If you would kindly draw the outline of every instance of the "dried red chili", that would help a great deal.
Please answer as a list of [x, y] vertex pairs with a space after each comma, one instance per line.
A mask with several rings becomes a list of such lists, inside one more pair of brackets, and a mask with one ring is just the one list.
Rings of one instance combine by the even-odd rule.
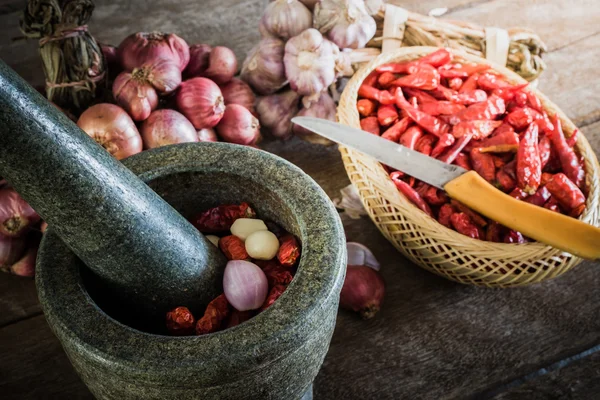
[[368, 117], [361, 120], [360, 122], [361, 128], [362, 130], [373, 134], [379, 136], [380, 134], [380, 126], [377, 117], [373, 116], [372, 117]]
[[438, 222], [443, 225], [449, 228], [452, 228], [452, 225], [451, 218], [454, 213], [454, 210], [450, 204], [444, 204], [440, 209], [438, 215]]
[[453, 163], [469, 171], [473, 169], [469, 158], [466, 154], [462, 153], [458, 153], [460, 154], [457, 154], [455, 159]]
[[201, 335], [215, 332], [221, 329], [222, 324], [230, 314], [231, 310], [228, 301], [223, 293], [209, 303], [203, 317], [198, 320], [196, 324], [196, 334]]
[[378, 108], [377, 114], [377, 118], [380, 126], [386, 127], [394, 123], [398, 120], [398, 111], [394, 105], [383, 105]]
[[544, 208], [548, 209], [555, 212], [562, 213], [562, 211], [558, 202], [555, 198], [551, 197], [548, 201], [544, 206]]
[[418, 89], [404, 88], [403, 87], [403, 91], [407, 96], [416, 98], [418, 103], [418, 104], [423, 105], [427, 103], [435, 102], [439, 101], [436, 98], [423, 91]]
[[529, 194], [517, 187], [510, 193], [509, 194], [510, 196], [518, 200], [523, 200], [529, 196]]
[[414, 150], [418, 141], [423, 135], [423, 131], [420, 127], [416, 126], [411, 126], [413, 127], [408, 128], [404, 134], [402, 134], [399, 140], [399, 144]]
[[576, 145], [578, 137], [579, 131], [579, 129], [575, 129], [569, 138], [567, 138], [567, 142], [568, 146], [572, 148]]
[[403, 96], [402, 90], [397, 90], [395, 94], [396, 100], [396, 105], [400, 108], [406, 111], [408, 115], [414, 122], [425, 130], [435, 135], [435, 136], [440, 137], [449, 131], [449, 126], [439, 119], [415, 108], [409, 104]]
[[472, 138], [472, 135], [467, 134], [458, 139], [455, 143], [454, 146], [437, 158], [440, 160], [451, 165], [457, 157], [459, 153], [463, 150]]
[[367, 86], [374, 87], [376, 86], [378, 79], [379, 75], [378, 71], [372, 71], [365, 79], [362, 84]]
[[525, 201], [531, 204], [541, 207], [543, 207], [546, 202], [548, 201], [551, 196], [550, 192], [548, 190], [545, 186], [541, 186], [534, 195], [530, 196], [529, 197], [525, 199]]
[[260, 311], [263, 311], [267, 309], [285, 292], [286, 288], [286, 286], [282, 285], [278, 285], [271, 288], [271, 289], [263, 305], [261, 306]]
[[228, 260], [246, 260], [250, 259], [250, 258], [245, 248], [245, 244], [241, 239], [233, 235], [229, 235], [231, 236], [222, 237], [218, 243], [221, 250], [224, 254]]
[[429, 186], [422, 197], [429, 204], [433, 206], [440, 206], [448, 202], [448, 198], [445, 193], [441, 190], [435, 187], [427, 185]]
[[512, 88], [514, 86], [507, 82], [500, 76], [494, 73], [487, 72], [480, 75], [478, 79], [478, 86], [482, 89], [488, 91], [492, 91], [498, 89], [508, 88]]
[[364, 98], [374, 100], [383, 105], [394, 104], [395, 100], [393, 95], [389, 91], [376, 89], [375, 87], [366, 85], [364, 82], [360, 87], [358, 92], [358, 96]]
[[414, 73], [402, 77], [397, 79], [390, 84], [392, 86], [408, 87], [426, 90], [432, 90], [437, 88], [440, 84], [440, 73], [432, 66], [428, 64], [420, 64]]
[[553, 176], [546, 186], [548, 190], [561, 206], [570, 213], [572, 211], [579, 208], [581, 205], [585, 205], [586, 199], [584, 195], [577, 185], [570, 180], [564, 173], [558, 173]]
[[513, 231], [515, 230], [511, 230], [505, 235], [504, 240], [505, 243], [514, 244], [522, 244], [527, 242], [523, 235], [519, 232]]
[[481, 152], [480, 149], [475, 148], [471, 150], [470, 154], [471, 160], [474, 170], [486, 180], [491, 183], [493, 183], [496, 177], [496, 168], [494, 164], [494, 159], [490, 154]]
[[543, 112], [543, 106], [540, 100], [533, 92], [529, 91], [525, 91], [526, 97], [527, 97], [527, 101], [530, 107], [541, 113]]
[[244, 202], [239, 205], [223, 205], [209, 209], [195, 217], [192, 221], [193, 225], [200, 231], [206, 233], [214, 233], [228, 231], [236, 220], [240, 218], [252, 218], [256, 217], [256, 212], [248, 205], [250, 204]]
[[451, 216], [451, 223], [455, 230], [462, 234], [475, 239], [480, 239], [480, 232], [478, 228], [471, 220], [467, 214], [461, 213], [456, 213]]
[[502, 242], [503, 226], [498, 223], [494, 221], [491, 221], [486, 230], [485, 240], [491, 242]]
[[517, 154], [517, 183], [518, 187], [528, 194], [531, 195], [535, 194], [540, 185], [542, 172], [540, 155], [538, 145], [538, 125], [531, 123], [521, 139], [519, 148]]
[[517, 130], [522, 130], [526, 128], [538, 119], [542, 118], [541, 114], [531, 108], [527, 107], [519, 107], [510, 112], [506, 117], [505, 120]]
[[451, 200], [451, 204], [456, 211], [458, 212], [466, 214], [474, 224], [481, 227], [484, 227], [488, 224], [485, 218], [465, 205], [455, 200]]
[[408, 128], [411, 121], [409, 117], [404, 117], [399, 121], [385, 131], [381, 136], [385, 139], [398, 143], [401, 136]]
[[565, 175], [578, 186], [581, 187], [582, 184], [585, 177], [585, 172], [580, 164], [577, 156], [575, 152], [568, 144], [565, 138], [562, 128], [562, 123], [559, 118], [555, 115], [553, 120], [553, 124], [555, 129], [548, 134], [553, 145]]
[[464, 121], [459, 123], [452, 128], [452, 133], [455, 138], [460, 138], [464, 136], [469, 136], [476, 140], [480, 140], [485, 138], [492, 134], [496, 128], [498, 128], [502, 123], [501, 121], [485, 120], [472, 120], [468, 121]]
[[504, 88], [496, 89], [492, 92], [492, 94], [502, 98], [507, 103], [511, 101], [514, 101], [515, 98], [518, 93], [522, 93], [522, 89], [529, 85], [527, 84], [523, 84], [521, 85], [520, 85], [509, 87]]
[[429, 206], [417, 192], [407, 183], [401, 180], [397, 179], [392, 179], [392, 180], [401, 193], [405, 195], [413, 204], [430, 216], [434, 217], [433, 216], [432, 212]]
[[496, 186], [501, 190], [506, 193], [507, 193], [515, 189], [516, 185], [516, 181], [510, 175], [506, 173], [504, 169], [499, 169], [496, 174]]
[[454, 64], [447, 64], [439, 68], [438, 70], [442, 78], [466, 78], [474, 74], [478, 73], [483, 72], [492, 68], [488, 65], [480, 64], [468, 64], [456, 63]]
[[503, 99], [497, 96], [492, 95], [484, 101], [472, 105], [455, 115], [457, 121], [484, 120], [493, 120], [506, 112], [506, 105]]
[[357, 104], [357, 108], [359, 112], [360, 116], [367, 117], [371, 116], [376, 113], [377, 107], [377, 103], [374, 101], [370, 99], [360, 99]]
[[454, 144], [456, 140], [453, 135], [448, 133], [449, 134], [445, 134], [440, 137], [437, 143], [431, 152], [431, 156], [435, 158], [439, 156], [441, 154], [447, 149]]
[[463, 80], [462, 79], [457, 77], [458, 78], [453, 78], [448, 80], [448, 87], [452, 89], [452, 90], [459, 91], [463, 84]]
[[553, 175], [554, 174], [543, 172], [545, 173], [542, 173], [541, 183], [539, 183], [543, 186], [544, 186], [552, 179]]
[[276, 264], [271, 264], [264, 267], [263, 270], [267, 278], [270, 287], [277, 285], [289, 285], [293, 279], [293, 276], [290, 271], [289, 268], [275, 263]]
[[435, 116], [443, 114], [449, 115], [458, 113], [465, 109], [465, 105], [455, 103], [450, 101], [437, 101], [431, 102], [424, 103], [419, 106], [420, 110], [431, 115]]
[[478, 88], [477, 82], [479, 75], [480, 74], [473, 74], [467, 78], [462, 85], [458, 91], [459, 93], [463, 93], [477, 90]]
[[398, 74], [411, 74], [417, 71], [417, 64], [414, 62], [404, 62], [402, 63], [393, 63], [387, 64], [377, 67], [375, 71], [378, 73], [384, 73], [388, 72]]
[[433, 143], [437, 141], [437, 137], [434, 137], [436, 136], [430, 134], [426, 134], [426, 135], [421, 137], [417, 142], [415, 146], [415, 150], [419, 152], [428, 156], [432, 154]]
[[552, 152], [552, 144], [550, 140], [547, 136], [543, 136], [539, 141], [538, 146], [541, 164], [541, 165], [542, 170], [548, 163], [550, 159]]
[[296, 239], [293, 235], [289, 234], [284, 236], [279, 239], [280, 247], [277, 255], [277, 259], [279, 260], [280, 264], [286, 267], [291, 267], [295, 265], [301, 253], [300, 251], [300, 247]]
[[384, 72], [378, 77], [378, 82], [381, 87], [385, 89], [389, 88], [392, 84], [397, 78], [397, 75], [391, 72]]
[[166, 327], [168, 331], [171, 335], [178, 336], [187, 336], [193, 334], [196, 321], [193, 315], [187, 307], [178, 307], [166, 313]]
[[227, 321], [226, 328], [228, 329], [241, 324], [242, 323], [250, 319], [254, 316], [254, 311], [240, 311], [233, 309], [230, 316]]
[[434, 67], [438, 68], [449, 63], [453, 60], [453, 55], [447, 50], [442, 48], [425, 56], [420, 58], [417, 62], [421, 64], [428, 64]]
[[513, 128], [509, 126], [510, 129], [502, 128], [507, 125], [503, 124], [493, 132], [493, 136], [478, 142], [472, 142], [471, 146], [479, 147], [482, 153], [495, 152], [516, 152], [518, 149], [520, 140]]

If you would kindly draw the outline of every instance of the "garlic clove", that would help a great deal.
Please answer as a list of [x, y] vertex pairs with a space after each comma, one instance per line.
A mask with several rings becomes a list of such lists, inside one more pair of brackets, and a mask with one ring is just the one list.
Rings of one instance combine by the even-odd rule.
[[269, 231], [262, 230], [253, 233], [246, 239], [245, 244], [246, 251], [251, 258], [258, 260], [271, 260], [276, 256], [279, 249], [279, 241], [276, 235]]
[[259, 219], [243, 218], [238, 218], [232, 225], [230, 230], [233, 235], [239, 238], [244, 241], [253, 233], [259, 231], [267, 231], [268, 229], [266, 225], [263, 221]]
[[312, 13], [303, 3], [298, 0], [275, 0], [270, 3], [265, 10], [260, 22], [259, 29], [264, 36], [266, 34], [286, 40], [299, 34], [303, 31], [312, 27]]

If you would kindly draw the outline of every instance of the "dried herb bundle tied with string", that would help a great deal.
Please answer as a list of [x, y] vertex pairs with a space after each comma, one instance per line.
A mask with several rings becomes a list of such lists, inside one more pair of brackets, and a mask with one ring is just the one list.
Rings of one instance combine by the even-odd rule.
[[46, 79], [46, 97], [52, 102], [77, 114], [89, 107], [106, 84], [106, 66], [101, 47], [87, 30], [87, 24], [95, 7], [92, 0], [30, 0], [20, 20], [20, 29], [27, 38], [38, 38], [40, 42], [40, 52]]

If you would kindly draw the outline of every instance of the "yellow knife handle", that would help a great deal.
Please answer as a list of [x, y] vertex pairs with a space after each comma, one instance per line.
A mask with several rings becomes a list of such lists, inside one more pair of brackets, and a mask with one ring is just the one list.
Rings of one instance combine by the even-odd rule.
[[461, 202], [489, 218], [498, 222], [503, 225], [519, 232], [528, 237], [580, 257], [588, 259], [600, 259], [600, 229], [570, 217], [515, 199], [492, 186], [473, 170], [447, 183], [444, 188], [450, 197]]

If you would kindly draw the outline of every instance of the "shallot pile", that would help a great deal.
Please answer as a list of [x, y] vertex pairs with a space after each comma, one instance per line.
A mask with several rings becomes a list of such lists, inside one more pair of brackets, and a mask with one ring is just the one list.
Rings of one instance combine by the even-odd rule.
[[256, 219], [256, 213], [246, 202], [238, 205], [222, 205], [202, 212], [191, 221], [214, 245], [219, 247], [229, 261], [226, 266], [223, 279], [223, 293], [209, 303], [202, 316], [198, 318], [185, 306], [180, 306], [169, 311], [166, 316], [166, 327], [169, 334], [177, 336], [201, 335], [220, 331], [238, 325], [270, 307], [284, 292], [293, 279], [300, 256], [300, 246], [296, 238], [274, 223]]
[[371, 15], [380, 9], [382, 0], [275, 0], [268, 5], [260, 22], [261, 41], [250, 51], [242, 66], [241, 77], [260, 96], [256, 105], [261, 125], [269, 129], [274, 137], [288, 139], [294, 134], [310, 142], [327, 145], [331, 142], [303, 128], [292, 126], [291, 119], [297, 115], [335, 120], [336, 108], [334, 98], [338, 91], [336, 83], [340, 77], [353, 75], [352, 67], [354, 50], [363, 48], [376, 34], [376, 23]]

